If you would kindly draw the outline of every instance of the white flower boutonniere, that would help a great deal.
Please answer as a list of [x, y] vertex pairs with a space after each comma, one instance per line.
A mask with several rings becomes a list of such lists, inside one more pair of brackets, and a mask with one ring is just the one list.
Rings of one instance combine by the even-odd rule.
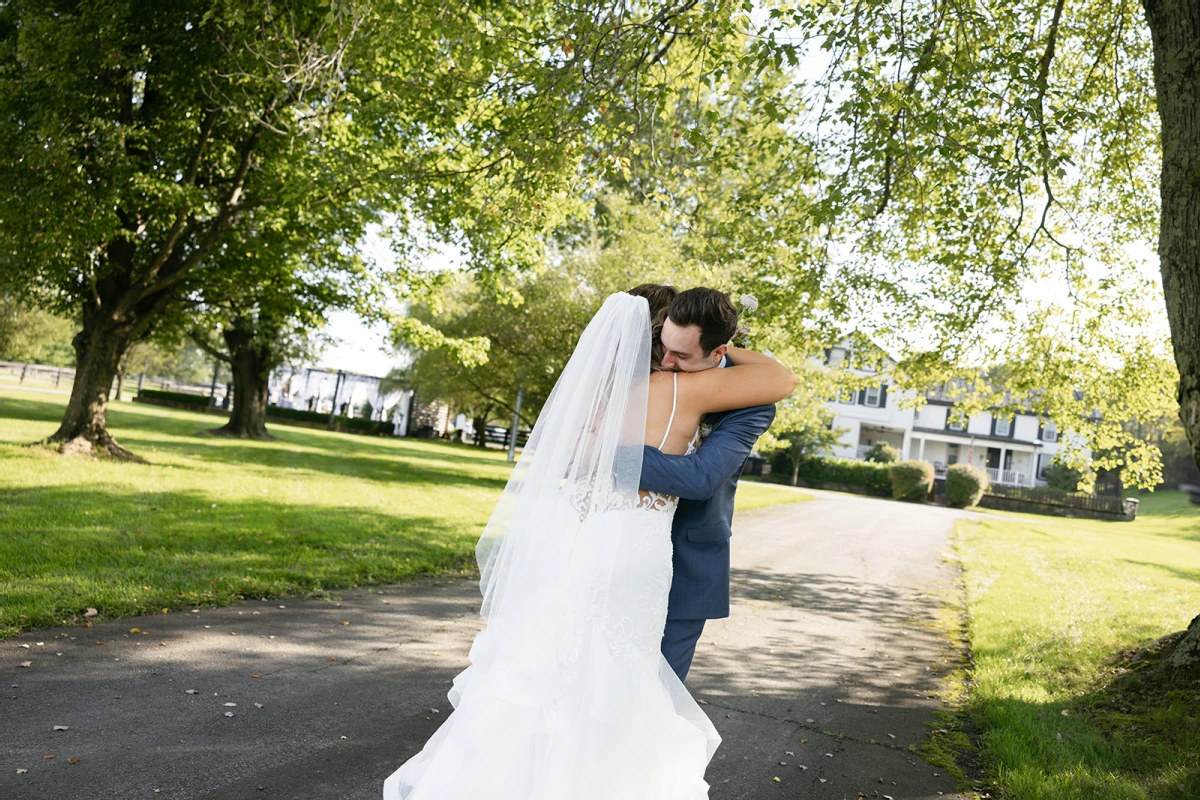
[[699, 443], [702, 443], [712, 433], [713, 427], [711, 424], [703, 423], [699, 427]]

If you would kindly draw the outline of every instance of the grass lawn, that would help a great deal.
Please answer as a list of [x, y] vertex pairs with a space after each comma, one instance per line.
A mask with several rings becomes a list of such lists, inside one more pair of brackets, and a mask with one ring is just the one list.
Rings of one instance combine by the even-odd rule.
[[[130, 403], [113, 404], [108, 422], [119, 442], [152, 462], [144, 465], [61, 457], [47, 448], [22, 446], [54, 432], [67, 397], [0, 388], [0, 639], [24, 630], [75, 623], [89, 606], [110, 617], [228, 604], [242, 597], [319, 596], [332, 589], [393, 582], [421, 573], [474, 570], [474, 545], [511, 470], [502, 452], [424, 440], [363, 437], [281, 425], [270, 426], [275, 442], [249, 442], [196, 435], [221, 423], [216, 416]], [[810, 498], [787, 488], [747, 484], [739, 493], [738, 510]]]
[[1200, 683], [1175, 677], [1158, 651], [1137, 649], [1169, 633], [1182, 630], [1200, 610], [1200, 509], [1179, 492], [1161, 492], [1143, 497], [1136, 522], [1102, 522], [1019, 515], [959, 523], [958, 548], [964, 566], [968, 605], [968, 630], [975, 662], [965, 710], [980, 727], [985, 769], [996, 783], [991, 796], [1036, 800], [1069, 800], [1087, 798], [1200, 798]]

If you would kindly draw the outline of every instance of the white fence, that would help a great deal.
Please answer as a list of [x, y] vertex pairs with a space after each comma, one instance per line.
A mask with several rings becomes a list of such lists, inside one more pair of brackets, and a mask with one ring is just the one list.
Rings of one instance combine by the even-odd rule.
[[[31, 388], [40, 388], [70, 392], [75, 376], [75, 368], [59, 367], [19, 362], [0, 361], [0, 385], [14, 384]], [[126, 376], [122, 393], [130, 398], [142, 388], [184, 392], [205, 396], [210, 395], [211, 385], [174, 381], [169, 379], [140, 374]], [[224, 400], [226, 385], [218, 382], [215, 393], [218, 404]], [[109, 397], [115, 400], [118, 380], [114, 380]]]

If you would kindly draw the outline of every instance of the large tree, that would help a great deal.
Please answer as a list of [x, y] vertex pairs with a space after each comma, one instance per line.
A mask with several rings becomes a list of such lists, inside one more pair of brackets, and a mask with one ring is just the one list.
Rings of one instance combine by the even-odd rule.
[[[1200, 4], [1193, 0], [866, 0], [853, 3], [785, 3], [772, 7], [754, 43], [755, 59], [806, 66], [808, 105], [793, 122], [818, 148], [823, 179], [813, 207], [819, 231], [834, 245], [825, 259], [845, 281], [863, 288], [854, 300], [865, 325], [903, 355], [896, 374], [917, 390], [956, 377], [975, 386], [968, 405], [1013, 410], [1026, 405], [1081, 433], [1128, 485], [1151, 487], [1158, 481], [1158, 448], [1136, 439], [1137, 424], [1159, 419], [1168, 407], [1180, 417], [1195, 461], [1200, 464], [1200, 168]], [[1157, 243], [1159, 281], [1139, 272], [1140, 254]], [[1003, 382], [970, 381], [989, 363], [1005, 366]], [[1200, 625], [1193, 625], [1180, 654], [1200, 654]], [[1170, 343], [1154, 327], [1165, 306]], [[769, 299], [786, 308], [790, 292], [785, 288]]]
[[[245, 227], [231, 233], [223, 247], [210, 256], [211, 275], [197, 295], [189, 334], [192, 341], [229, 368], [234, 389], [230, 420], [213, 433], [236, 438], [269, 439], [266, 427], [270, 372], [284, 364], [314, 360], [321, 341], [318, 333], [329, 310], [353, 308], [369, 319], [384, 314], [385, 299], [377, 274], [357, 253], [353, 241], [338, 241], [329, 231], [336, 226], [323, 223], [322, 212], [333, 207], [326, 206], [301, 219], [251, 211]], [[254, 275], [254, 282], [246, 282], [246, 275]]]
[[[573, 221], [552, 244], [543, 262], [498, 292], [464, 272], [433, 301], [413, 306], [406, 319], [420, 322], [447, 338], [417, 350], [407, 376], [424, 398], [436, 397], [473, 417], [478, 436], [489, 421], [511, 422], [518, 392], [522, 392], [521, 421], [532, 425], [589, 320], [609, 294], [652, 281], [698, 283], [711, 275], [682, 253], [682, 243], [672, 224], [672, 216], [657, 205], [631, 201], [625, 194], [603, 193], [596, 197], [590, 214]], [[412, 338], [404, 328], [397, 328], [397, 338], [409, 342]]]
[[[1177, 406], [1200, 457], [1200, 298], [1196, 291], [1200, 263], [1179, 216], [1200, 213], [1194, 174], [1200, 150], [1186, 121], [1197, 112], [1196, 4], [1033, 0], [950, 3], [943, 0], [870, 0], [852, 5], [773, 3], [753, 40], [750, 58], [758, 63], [794, 65], [803, 101], [789, 109], [790, 129], [812, 146], [816, 173], [802, 176], [809, 223], [782, 230], [781, 241], [799, 257], [772, 270], [776, 253], [766, 246], [749, 251], [750, 281], [769, 317], [781, 319], [813, 296], [814, 276], [820, 276], [815, 317], [839, 325], [852, 324], [902, 356], [895, 372], [903, 384], [918, 391], [956, 379], [974, 391], [962, 400], [974, 409], [1011, 410], [1025, 405], [1085, 434], [1093, 449], [1122, 454], [1126, 484], [1154, 485], [1157, 452], [1134, 442], [1126, 421], [1157, 418], [1166, 406]], [[1159, 366], [1172, 349], [1159, 318], [1165, 301], [1179, 382], [1164, 394], [1175, 373]], [[1161, 264], [1161, 287], [1140, 268], [1157, 237]], [[1005, 383], [975, 380], [987, 367], [1004, 364]]]
[[404, 4], [317, 0], [98, 0], [55, 3], [14, 0], [0, 5], [0, 253], [5, 283], [48, 307], [81, 317], [75, 386], [59, 430], [51, 437], [66, 449], [93, 449], [129, 457], [105, 429], [108, 391], [125, 349], [159, 329], [187, 323], [186, 302], [206, 287], [216, 252], [254, 216], [320, 217], [327, 242], [356, 241], [371, 221], [389, 220], [406, 243], [424, 231], [458, 240], [478, 263], [502, 270], [522, 259], [539, 230], [559, 213], [557, 197], [597, 147], [624, 132], [605, 123], [605, 110], [653, 100], [656, 87], [638, 80], [648, 65], [663, 61], [677, 37], [709, 38], [743, 12], [700, 7], [696, 0], [663, 4], [525, 2], [451, 6], [424, 0]]

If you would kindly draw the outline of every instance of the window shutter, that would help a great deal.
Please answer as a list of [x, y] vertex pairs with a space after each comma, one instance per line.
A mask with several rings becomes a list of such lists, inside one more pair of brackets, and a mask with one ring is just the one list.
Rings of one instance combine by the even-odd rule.
[[866, 389], [857, 391], [857, 401], [856, 399], [858, 405], [866, 405]]
[[886, 408], [887, 390], [887, 385], [883, 384], [881, 387], [879, 402], [879, 408]]

